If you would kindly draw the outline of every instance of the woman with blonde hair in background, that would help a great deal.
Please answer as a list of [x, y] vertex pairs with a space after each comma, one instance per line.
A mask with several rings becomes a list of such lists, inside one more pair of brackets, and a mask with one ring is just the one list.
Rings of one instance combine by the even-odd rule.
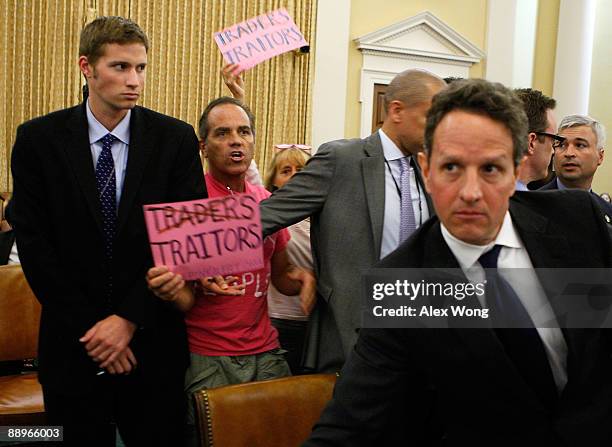
[[[286, 296], [270, 285], [268, 292], [268, 309], [272, 324], [278, 330], [281, 347], [287, 351], [286, 358], [293, 375], [303, 373], [301, 363], [307, 327], [308, 315], [304, 313], [300, 305], [299, 296]], [[310, 157], [310, 146], [293, 144], [281, 144], [274, 147], [275, 152], [265, 176], [264, 186], [271, 192], [284, 186], [292, 177], [296, 173], [302, 169]], [[312, 258], [310, 242], [310, 219], [308, 218], [287, 228], [291, 236], [287, 249], [290, 262], [299, 267], [312, 270]]]

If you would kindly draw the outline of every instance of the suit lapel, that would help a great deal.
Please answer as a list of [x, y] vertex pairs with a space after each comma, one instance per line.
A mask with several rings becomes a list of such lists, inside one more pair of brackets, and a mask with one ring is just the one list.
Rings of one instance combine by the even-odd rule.
[[[569, 247], [565, 239], [559, 236], [555, 236], [547, 234], [547, 230], [549, 223], [548, 218], [532, 211], [522, 203], [514, 198], [510, 200], [510, 206], [509, 210], [512, 217], [513, 223], [522, 240], [532, 262], [534, 268], [562, 268], [567, 266], [565, 260]], [[527, 192], [525, 194], [531, 194]]]
[[365, 139], [364, 150], [367, 156], [362, 161], [362, 172], [371, 226], [374, 247], [376, 251], [375, 256], [376, 261], [380, 258], [380, 253], [384, 218], [385, 196], [385, 167], [382, 146], [378, 132]]
[[424, 194], [428, 209], [430, 217], [436, 215], [436, 212], [432, 202], [431, 198], [427, 192], [424, 183], [420, 166], [418, 162], [418, 157], [413, 156], [415, 164], [415, 172], [417, 181], [420, 189]]
[[[563, 318], [564, 310], [558, 305], [564, 305], [553, 298], [560, 292], [559, 285], [555, 279], [555, 275], [543, 275], [537, 272], [539, 268], [568, 268], [569, 266], [566, 260], [570, 249], [565, 239], [547, 234], [549, 223], [548, 219], [532, 211], [522, 203], [511, 200], [510, 212], [513, 218], [513, 222], [520, 236], [529, 255], [536, 273], [553, 309], [558, 318]], [[568, 386], [579, 379], [578, 375], [584, 376], [593, 366], [585, 354], [587, 346], [598, 336], [597, 331], [593, 331], [561, 327], [568, 350], [567, 364]], [[559, 321], [559, 325], [563, 327], [563, 321]]]
[[152, 132], [148, 131], [149, 124], [146, 119], [140, 107], [135, 107], [132, 111], [130, 122], [130, 142], [128, 152], [128, 159], [123, 188], [118, 211], [118, 216], [117, 233], [120, 233], [124, 226], [142, 180], [146, 165], [154, 145]]
[[[547, 234], [549, 223], [548, 218], [534, 212], [519, 201], [510, 199], [510, 212], [513, 223], [521, 239], [528, 254], [537, 276], [556, 315], [562, 315], [554, 298], [559, 292], [559, 285], [552, 274], [542, 274], [539, 269], [569, 268], [566, 260], [567, 254], [570, 250], [566, 240], [561, 237]], [[569, 346], [570, 341], [566, 329], [562, 329]], [[528, 192], [524, 194], [532, 194]]]
[[92, 214], [100, 232], [102, 232], [102, 219], [97, 188], [95, 178], [94, 162], [91, 153], [88, 129], [88, 124], [85, 109], [86, 106], [84, 102], [81, 106], [75, 107], [67, 122], [68, 135], [64, 149]]

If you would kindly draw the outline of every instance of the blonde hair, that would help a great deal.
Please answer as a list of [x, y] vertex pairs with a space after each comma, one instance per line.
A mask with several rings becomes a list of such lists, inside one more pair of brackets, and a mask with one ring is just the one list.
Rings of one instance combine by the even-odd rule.
[[297, 148], [293, 147], [275, 153], [271, 161], [265, 176], [264, 185], [266, 189], [272, 192], [274, 189], [274, 179], [281, 164], [287, 162], [295, 165], [301, 168], [305, 165], [309, 157], [305, 152]]

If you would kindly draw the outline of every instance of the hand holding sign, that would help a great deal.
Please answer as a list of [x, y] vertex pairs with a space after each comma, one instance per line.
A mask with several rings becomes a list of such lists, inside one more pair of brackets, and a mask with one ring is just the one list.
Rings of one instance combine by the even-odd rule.
[[277, 55], [308, 45], [303, 36], [286, 9], [282, 8], [261, 15], [231, 26], [214, 34], [214, 38], [226, 61], [231, 64], [238, 64], [238, 72], [245, 70]]
[[234, 98], [240, 101], [244, 101], [245, 91], [244, 85], [244, 81], [242, 76], [239, 72], [238, 74], [239, 68], [238, 64], [227, 64], [222, 68], [221, 73], [225, 84], [228, 88]]
[[147, 273], [147, 283], [150, 290], [158, 297], [166, 301], [173, 302], [178, 300], [181, 298], [181, 294], [185, 293], [186, 284], [181, 275], [171, 272], [167, 266], [162, 266], [158, 267], [152, 267]]
[[200, 283], [209, 293], [219, 295], [237, 296], [244, 295], [246, 286], [237, 282], [239, 278], [234, 276], [230, 276], [224, 277], [218, 274], [217, 276], [204, 278], [200, 279]]
[[263, 244], [259, 211], [256, 198], [249, 194], [239, 194], [211, 199], [144, 206], [145, 218], [155, 266], [167, 266], [172, 272], [180, 274], [186, 281], [259, 269], [264, 265], [262, 248]]

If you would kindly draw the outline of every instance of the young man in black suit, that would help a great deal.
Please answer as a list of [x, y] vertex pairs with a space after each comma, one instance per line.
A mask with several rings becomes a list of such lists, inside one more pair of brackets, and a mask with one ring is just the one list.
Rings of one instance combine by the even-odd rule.
[[[332, 403], [327, 407], [305, 446], [375, 446], [388, 419], [399, 411], [406, 415], [398, 429], [408, 431], [404, 444], [408, 445], [425, 429], [439, 437], [432, 445], [459, 446], [499, 446], [524, 444], [545, 446], [609, 446], [612, 439], [612, 362], [608, 337], [600, 329], [561, 329], [555, 314], [547, 316], [549, 327], [533, 327], [534, 314], [548, 303], [546, 284], [535, 268], [611, 267], [612, 247], [604, 218], [591, 195], [581, 191], [514, 193], [517, 169], [527, 142], [527, 121], [519, 99], [507, 88], [481, 80], [457, 81], [434, 98], [425, 130], [426, 152], [418, 155], [427, 187], [438, 215], [428, 220], [406, 242], [377, 265], [383, 268], [461, 268], [469, 279], [471, 273], [485, 275], [484, 267], [493, 268], [492, 259], [499, 268], [521, 268], [521, 281], [508, 283], [503, 296], [521, 308], [527, 325], [520, 329], [496, 329], [489, 327], [434, 329], [361, 329], [357, 344], [337, 382]], [[490, 308], [501, 292], [488, 289], [480, 304]], [[574, 213], [566, 213], [570, 203]]]
[[135, 22], [118, 17], [101, 17], [88, 24], [81, 33], [79, 67], [88, 82], [89, 98], [83, 104], [28, 121], [19, 127], [12, 155], [14, 193], [11, 214], [24, 273], [42, 306], [39, 352], [40, 376], [49, 424], [64, 425], [66, 445], [114, 445], [115, 423], [126, 445], [173, 445], [181, 437], [185, 406], [182, 389], [188, 357], [183, 318], [179, 312], [154, 297], [147, 288], [145, 274], [152, 261], [142, 210], [144, 204], [206, 198], [206, 193], [197, 140], [191, 125], [136, 105], [144, 86], [147, 62], [148, 38]]

